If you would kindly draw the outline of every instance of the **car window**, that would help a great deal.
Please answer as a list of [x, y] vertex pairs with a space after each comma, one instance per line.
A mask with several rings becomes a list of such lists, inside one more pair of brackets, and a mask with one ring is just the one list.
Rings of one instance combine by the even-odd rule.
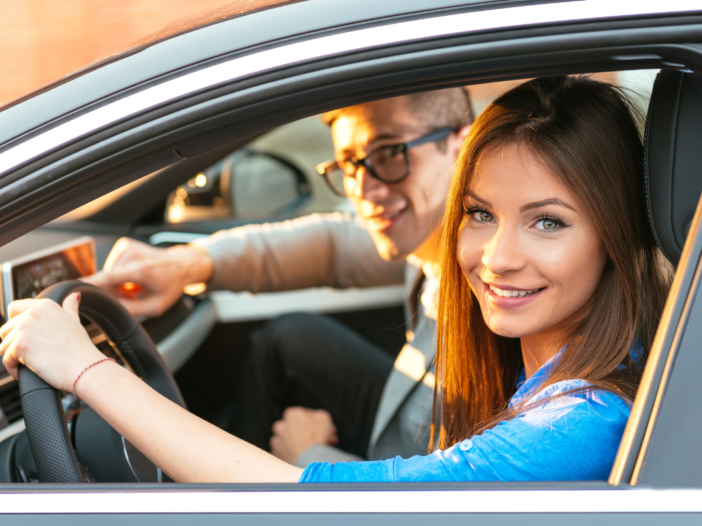
[[[176, 186], [184, 177], [173, 183], [173, 189], [150, 221], [175, 225], [233, 219], [235, 223], [285, 219], [316, 212], [353, 211], [349, 201], [332, 193], [316, 171], [317, 164], [334, 158], [330, 129], [322, 123], [319, 116], [312, 116], [276, 128], [257, 138], [241, 150], [234, 151], [205, 169], [188, 174], [186, 183]], [[657, 70], [636, 70], [611, 73], [599, 73], [596, 77], [616, 84], [634, 93], [640, 100], [642, 108], [646, 108]], [[66, 214], [57, 222], [85, 219], [141, 185], [141, 180], [120, 188]], [[495, 98], [519, 81], [475, 84], [468, 87], [473, 105], [473, 114], [477, 115]], [[236, 165], [236, 176], [231, 178], [231, 166]], [[226, 177], [222, 180], [223, 169]]]
[[319, 115], [293, 122], [275, 129], [254, 140], [245, 147], [233, 152], [201, 172], [195, 174], [184, 184], [177, 187], [168, 197], [165, 213], [165, 221], [172, 224], [230, 218], [245, 219], [274, 219], [301, 215], [314, 212], [328, 212], [349, 209], [348, 201], [333, 194], [316, 172], [316, 166], [320, 163], [333, 158], [334, 154], [329, 128], [321, 122]]

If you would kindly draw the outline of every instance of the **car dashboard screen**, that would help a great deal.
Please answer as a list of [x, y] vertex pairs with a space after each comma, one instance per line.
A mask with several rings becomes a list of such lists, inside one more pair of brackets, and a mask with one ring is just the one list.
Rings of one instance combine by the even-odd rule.
[[14, 299], [21, 299], [34, 298], [41, 292], [52, 284], [62, 281], [75, 279], [95, 273], [95, 264], [91, 248], [88, 244], [83, 244], [37, 260], [17, 266], [12, 269], [12, 282]]
[[25, 299], [34, 298], [49, 286], [62, 281], [75, 279], [92, 274], [96, 271], [96, 264], [93, 238], [84, 237], [66, 244], [60, 245], [29, 255], [17, 260], [3, 263], [3, 289], [5, 313], [10, 302], [17, 299]]

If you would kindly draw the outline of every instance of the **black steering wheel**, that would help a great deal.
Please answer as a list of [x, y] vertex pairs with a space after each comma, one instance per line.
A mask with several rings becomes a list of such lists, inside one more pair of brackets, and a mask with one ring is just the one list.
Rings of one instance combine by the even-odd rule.
[[[138, 474], [149, 462], [91, 409], [85, 408], [73, 420], [72, 432], [69, 433], [60, 393], [23, 365], [19, 367], [19, 384], [21, 403], [29, 444], [36, 466], [40, 482], [53, 483], [78, 483], [96, 480], [100, 482], [144, 482]], [[140, 324], [117, 300], [104, 290], [79, 281], [66, 281], [49, 286], [37, 297], [51, 299], [60, 304], [73, 292], [81, 292], [80, 315], [96, 325], [118, 349], [124, 359], [136, 374], [159, 393], [185, 408], [185, 404], [173, 377], [152, 341]]]

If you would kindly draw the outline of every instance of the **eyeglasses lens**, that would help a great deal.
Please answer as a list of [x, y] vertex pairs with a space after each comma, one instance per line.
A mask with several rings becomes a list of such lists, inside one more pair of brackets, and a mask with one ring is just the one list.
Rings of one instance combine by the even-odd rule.
[[337, 194], [341, 195], [345, 195], [345, 190], [344, 185], [345, 175], [344, 171], [341, 167], [333, 166], [326, 170], [326, 178], [329, 184]]
[[367, 162], [371, 167], [377, 176], [383, 181], [391, 183], [403, 178], [407, 172], [407, 164], [404, 150], [396, 146], [381, 148], [372, 153], [367, 159]]
[[384, 182], [389, 183], [400, 181], [407, 175], [409, 170], [407, 156], [402, 144], [378, 149], [370, 154], [363, 162], [348, 160], [332, 164], [325, 168], [325, 176], [329, 184], [336, 193], [344, 195], [353, 191], [355, 187], [357, 174], [360, 167], [365, 166], [372, 176]]

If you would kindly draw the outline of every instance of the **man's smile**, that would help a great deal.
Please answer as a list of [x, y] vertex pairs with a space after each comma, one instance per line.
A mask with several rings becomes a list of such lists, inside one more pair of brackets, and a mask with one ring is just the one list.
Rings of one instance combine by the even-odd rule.
[[382, 212], [371, 214], [361, 214], [366, 223], [368, 228], [377, 232], [386, 230], [392, 226], [403, 214], [408, 208], [408, 204], [401, 204], [403, 205], [392, 207], [394, 208], [383, 210]]

